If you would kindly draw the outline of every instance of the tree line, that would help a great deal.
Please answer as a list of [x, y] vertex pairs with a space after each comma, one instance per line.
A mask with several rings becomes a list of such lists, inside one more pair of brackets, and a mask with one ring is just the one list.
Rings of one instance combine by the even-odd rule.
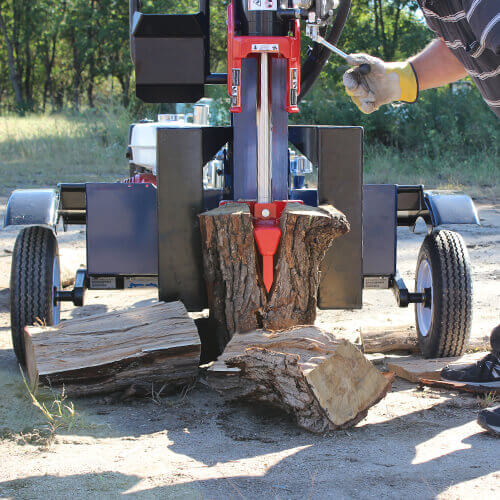
[[[129, 53], [128, 0], [0, 0], [0, 111], [32, 112], [59, 111], [68, 107], [78, 111], [82, 106], [95, 107], [97, 95], [107, 95], [120, 100], [127, 107], [133, 97], [133, 70]], [[342, 48], [347, 51], [368, 52], [388, 60], [394, 60], [409, 56], [422, 48], [431, 37], [419, 14], [416, 0], [353, 0], [352, 12], [341, 41]], [[228, 1], [212, 0], [211, 13], [212, 67], [213, 71], [225, 71], [225, 9]], [[143, 0], [143, 11], [177, 13], [196, 12], [198, 0]], [[333, 57], [322, 78], [325, 85], [338, 86], [343, 63]], [[304, 39], [304, 52], [309, 43]]]

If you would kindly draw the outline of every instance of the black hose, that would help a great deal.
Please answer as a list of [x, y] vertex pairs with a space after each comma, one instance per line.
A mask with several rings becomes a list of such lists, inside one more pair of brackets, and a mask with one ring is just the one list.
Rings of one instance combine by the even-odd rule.
[[[298, 100], [300, 102], [310, 89], [318, 77], [328, 60], [331, 53], [329, 49], [315, 42], [312, 49], [301, 69], [301, 91]], [[337, 45], [341, 35], [351, 8], [351, 0], [341, 0], [336, 15], [335, 20], [329, 34], [325, 39], [333, 45]]]

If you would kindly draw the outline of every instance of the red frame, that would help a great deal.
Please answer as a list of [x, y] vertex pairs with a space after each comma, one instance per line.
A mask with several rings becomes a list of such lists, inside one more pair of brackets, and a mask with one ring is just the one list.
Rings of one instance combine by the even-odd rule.
[[[262, 279], [267, 292], [270, 293], [274, 280], [274, 256], [278, 248], [281, 237], [281, 230], [279, 224], [279, 220], [286, 205], [292, 203], [303, 204], [303, 200], [281, 200], [268, 203], [261, 203], [251, 200], [242, 200], [235, 203], [244, 203], [248, 205], [253, 218], [254, 232], [254, 237], [259, 253], [262, 258]], [[228, 203], [234, 203], [234, 201], [222, 201], [219, 205], [224, 205]], [[262, 213], [263, 210], [268, 210], [269, 214], [265, 217]]]
[[267, 52], [273, 57], [283, 58], [287, 59], [287, 87], [286, 100], [284, 104], [287, 112], [292, 113], [298, 113], [299, 109], [297, 105], [291, 105], [290, 96], [292, 88], [293, 70], [296, 70], [296, 91], [298, 96], [300, 92], [300, 20], [296, 19], [294, 23], [294, 36], [271, 37], [261, 36], [234, 36], [234, 10], [232, 2], [228, 5], [227, 12], [227, 17], [228, 37], [227, 44], [228, 48], [227, 53], [227, 83], [229, 96], [233, 96], [233, 69], [240, 69], [240, 84], [238, 87], [236, 98], [236, 104], [231, 106], [230, 111], [234, 113], [238, 113], [242, 111], [241, 94], [241, 88], [244, 83], [241, 77], [242, 59], [250, 57], [254, 57], [261, 52], [252, 49], [252, 44], [264, 44], [277, 45], [278, 49], [276, 52], [272, 51]]

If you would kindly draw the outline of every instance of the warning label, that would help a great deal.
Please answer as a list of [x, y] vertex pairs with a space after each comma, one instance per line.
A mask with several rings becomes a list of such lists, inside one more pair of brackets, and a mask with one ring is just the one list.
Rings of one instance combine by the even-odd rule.
[[93, 289], [115, 289], [117, 288], [116, 279], [115, 277], [92, 277], [91, 275], [90, 280], [90, 288]]
[[248, 0], [248, 10], [251, 11], [276, 11], [277, 9], [277, 0]]
[[279, 45], [277, 44], [252, 44], [252, 52], [279, 52]]

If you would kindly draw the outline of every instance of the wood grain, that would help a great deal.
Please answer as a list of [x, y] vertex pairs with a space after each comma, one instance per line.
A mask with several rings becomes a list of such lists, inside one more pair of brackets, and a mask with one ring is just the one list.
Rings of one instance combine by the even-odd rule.
[[280, 221], [282, 236], [275, 260], [274, 283], [268, 295], [260, 277], [260, 263], [254, 239], [252, 217], [247, 204], [230, 203], [200, 215], [204, 269], [211, 319], [215, 322], [220, 352], [235, 332], [245, 332], [260, 328], [268, 330], [286, 329], [297, 325], [312, 324], [316, 316], [317, 294], [320, 278], [319, 266], [326, 252], [335, 238], [349, 231], [349, 225], [344, 215], [331, 206], [313, 207], [297, 204], [289, 204], [283, 212]]
[[152, 383], [166, 384], [167, 389], [188, 383], [197, 376], [201, 345], [196, 326], [181, 302], [162, 303], [75, 320], [65, 321], [55, 327], [44, 328], [36, 327], [26, 327], [25, 334], [28, 376], [31, 384], [36, 384], [38, 380], [56, 386], [64, 385], [68, 394], [86, 395], [122, 390], [134, 385], [138, 391], [150, 391]]
[[229, 400], [263, 403], [280, 408], [293, 416], [299, 426], [312, 432], [318, 433], [352, 426], [365, 417], [369, 408], [385, 396], [393, 381], [379, 372], [354, 345], [345, 340], [338, 340], [330, 333], [311, 326], [276, 332], [255, 331], [244, 334], [235, 334], [226, 347], [225, 351], [208, 371], [207, 382]]
[[479, 352], [477, 353], [467, 354], [460, 357], [453, 357], [432, 359], [428, 359], [413, 357], [409, 357], [402, 359], [392, 359], [387, 361], [387, 368], [401, 378], [417, 383], [422, 379], [432, 379], [439, 380], [441, 370], [447, 365], [453, 365], [457, 367], [462, 365], [474, 363], [486, 355], [486, 352]]

